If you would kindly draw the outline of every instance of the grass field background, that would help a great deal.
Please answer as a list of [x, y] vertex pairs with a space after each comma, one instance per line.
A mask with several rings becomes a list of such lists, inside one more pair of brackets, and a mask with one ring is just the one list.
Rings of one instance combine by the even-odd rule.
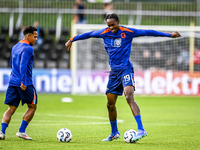
[[[90, 150], [106, 150], [110, 149], [125, 150], [131, 149], [148, 150], [183, 150], [200, 149], [200, 97], [176, 97], [136, 96], [135, 98], [140, 107], [143, 123], [148, 135], [148, 136], [140, 140], [135, 144], [127, 144], [123, 139], [123, 135], [126, 130], [131, 129], [137, 130], [137, 126], [124, 97], [122, 96], [119, 97], [116, 105], [117, 107], [119, 121], [118, 126], [121, 137], [119, 140], [115, 140], [111, 142], [102, 142], [102, 139], [106, 138], [110, 133], [110, 127], [106, 105], [106, 95], [75, 95], [77, 96], [60, 94], [38, 94], [38, 108], [32, 121], [29, 125], [26, 131], [29, 136], [34, 139], [31, 141], [26, 141], [15, 136], [20, 126], [22, 117], [27, 108], [26, 106], [21, 107], [21, 104], [13, 116], [8, 128], [7, 127], [6, 140], [4, 141], [0, 140], [0, 150], [17, 150], [24, 149], [28, 150], [30, 149], [34, 150], [38, 149], [45, 150], [59, 150], [64, 149], [77, 150], [81, 150], [85, 149]], [[61, 128], [68, 128], [72, 131], [73, 137], [70, 143], [64, 143], [58, 142], [56, 137], [57, 131]], [[0, 93], [0, 121], [2, 118], [3, 114], [7, 109], [7, 105], [4, 105], [5, 93]], [[61, 98], [68, 97], [73, 98], [73, 102], [69, 103], [65, 103], [61, 102]]]

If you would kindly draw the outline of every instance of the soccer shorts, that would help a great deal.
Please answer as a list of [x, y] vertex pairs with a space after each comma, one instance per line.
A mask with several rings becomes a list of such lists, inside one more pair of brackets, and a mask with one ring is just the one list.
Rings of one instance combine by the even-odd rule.
[[23, 107], [24, 103], [31, 104], [37, 104], [37, 94], [35, 89], [33, 85], [28, 85], [26, 89], [27, 90], [23, 90], [19, 87], [13, 86], [8, 86], [8, 88], [6, 92], [6, 96], [4, 104], [11, 105], [18, 107], [18, 106], [20, 102], [21, 101], [22, 101], [22, 105]]
[[124, 87], [131, 85], [134, 87], [134, 91], [135, 90], [134, 73], [134, 72], [133, 68], [128, 68], [130, 69], [118, 70], [111, 70], [109, 77], [109, 80], [107, 85], [106, 94], [111, 93], [121, 95], [123, 94], [123, 91]]

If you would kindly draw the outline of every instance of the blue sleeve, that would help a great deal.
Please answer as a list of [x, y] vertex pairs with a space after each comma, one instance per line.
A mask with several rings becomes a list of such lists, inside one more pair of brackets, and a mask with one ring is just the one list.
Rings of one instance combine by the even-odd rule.
[[135, 36], [133, 37], [138, 36], [158, 36], [167, 37], [171, 37], [171, 34], [170, 33], [162, 32], [154, 30], [150, 30], [136, 29], [131, 30], [135, 33], [133, 35]]
[[87, 39], [93, 37], [97, 38], [101, 38], [104, 36], [102, 35], [101, 34], [102, 31], [100, 30], [97, 31], [93, 31], [84, 33], [76, 36], [72, 38], [69, 39], [73, 42], [74, 42], [74, 41]]
[[20, 67], [21, 81], [22, 84], [26, 86], [27, 86], [27, 69], [28, 63], [30, 59], [33, 54], [33, 48], [30, 46], [27, 47], [26, 48], [25, 46], [24, 51], [21, 56]]

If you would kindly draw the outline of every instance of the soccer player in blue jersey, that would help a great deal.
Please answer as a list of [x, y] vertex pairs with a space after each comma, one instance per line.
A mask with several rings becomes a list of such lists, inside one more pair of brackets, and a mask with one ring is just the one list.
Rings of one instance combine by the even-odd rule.
[[144, 30], [132, 28], [129, 28], [119, 25], [119, 19], [117, 15], [113, 13], [114, 14], [108, 14], [105, 19], [107, 23], [108, 27], [97, 31], [87, 32], [69, 39], [69, 40], [65, 45], [69, 51], [72, 45], [72, 42], [79, 40], [87, 39], [93, 37], [99, 38], [103, 38], [105, 48], [109, 57], [109, 62], [111, 69], [107, 86], [106, 94], [107, 96], [107, 104], [108, 112], [111, 128], [111, 134], [105, 139], [102, 141], [111, 141], [120, 137], [120, 134], [118, 130], [117, 123], [117, 111], [115, 106], [117, 99], [118, 95], [122, 95], [123, 91], [126, 99], [130, 107], [136, 121], [138, 127], [138, 131], [132, 142], [135, 142], [143, 137], [147, 136], [147, 133], [144, 128], [142, 123], [139, 106], [137, 104], [134, 99], [134, 92], [135, 86], [134, 75], [134, 71], [133, 66], [129, 59], [131, 50], [132, 40], [133, 38], [141, 36], [154, 36], [167, 37], [176, 38], [182, 36], [178, 32], [168, 33], [161, 32], [153, 30]]
[[25, 131], [29, 123], [32, 119], [36, 110], [37, 104], [37, 94], [32, 81], [32, 70], [34, 58], [34, 51], [32, 45], [34, 45], [37, 40], [37, 28], [32, 26], [26, 26], [23, 32], [24, 35], [24, 39], [20, 41], [15, 45], [13, 46], [11, 55], [10, 64], [10, 65], [12, 69], [9, 81], [9, 85], [6, 92], [5, 104], [9, 106], [7, 111], [4, 113], [1, 125], [0, 138], [1, 140], [5, 140], [5, 138], [6, 130], [8, 126], [12, 116], [15, 112], [21, 100], [23, 106], [26, 102], [28, 109], [25, 113], [20, 127], [18, 133], [17, 131], [16, 136], [27, 140], [32, 140], [32, 138], [27, 135]]

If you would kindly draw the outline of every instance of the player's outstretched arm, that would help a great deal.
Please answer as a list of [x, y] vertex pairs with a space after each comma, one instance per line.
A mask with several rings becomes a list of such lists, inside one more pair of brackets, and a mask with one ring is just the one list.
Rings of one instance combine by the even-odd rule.
[[70, 51], [72, 44], [72, 42], [76, 41], [81, 40], [87, 39], [93, 37], [99, 38], [103, 38], [105, 36], [100, 34], [106, 29], [100, 29], [102, 30], [88, 32], [78, 35], [75, 36], [69, 39], [65, 44], [65, 45], [68, 51], [69, 49]]
[[68, 51], [70, 50], [72, 45], [72, 41], [70, 40], [68, 40], [65, 44], [66, 47]]
[[174, 38], [181, 37], [180, 33], [176, 31], [172, 33], [171, 32], [171, 37]]

